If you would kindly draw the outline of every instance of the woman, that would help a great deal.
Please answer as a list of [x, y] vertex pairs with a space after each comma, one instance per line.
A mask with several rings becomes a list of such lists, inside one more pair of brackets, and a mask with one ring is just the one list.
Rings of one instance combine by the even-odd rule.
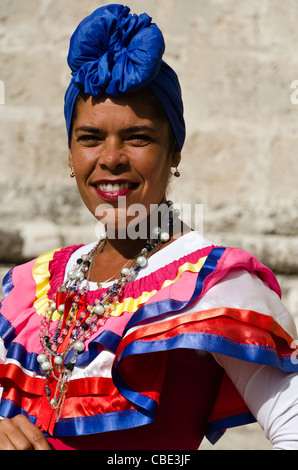
[[294, 341], [296, 334], [294, 322], [281, 303], [279, 286], [272, 273], [251, 255], [236, 249], [215, 247], [198, 233], [184, 227], [182, 232], [173, 205], [165, 199], [170, 173], [177, 175], [185, 134], [182, 103], [178, 79], [172, 69], [162, 61], [164, 43], [160, 31], [147, 15], [130, 15], [128, 7], [111, 5], [98, 9], [80, 24], [71, 40], [68, 60], [74, 76], [65, 96], [65, 112], [69, 143], [69, 164], [85, 206], [106, 226], [96, 243], [57, 249], [11, 271], [4, 280], [0, 323], [2, 363], [0, 369], [2, 391], [0, 433], [0, 449], [197, 449], [205, 434], [214, 442], [225, 428], [258, 420], [275, 448], [298, 448], [296, 384], [298, 380]]

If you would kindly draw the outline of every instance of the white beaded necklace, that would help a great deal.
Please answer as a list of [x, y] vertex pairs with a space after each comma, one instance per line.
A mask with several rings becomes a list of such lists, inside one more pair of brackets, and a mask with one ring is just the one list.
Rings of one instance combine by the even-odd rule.
[[[90, 289], [90, 275], [92, 264], [96, 256], [103, 248], [105, 244], [105, 233], [101, 236], [97, 245], [87, 254], [78, 259], [72, 270], [67, 273], [67, 278], [49, 303], [41, 323], [40, 334], [40, 342], [44, 351], [36, 357], [45, 379], [45, 385], [44, 392], [52, 408], [56, 413], [56, 422], [59, 420], [68, 388], [67, 384], [70, 379], [79, 355], [85, 351], [85, 342], [103, 326], [115, 308], [115, 304], [121, 300], [127, 283], [133, 281], [139, 271], [147, 265], [148, 258], [170, 239], [170, 232], [162, 232], [158, 226], [152, 231], [151, 238], [146, 242], [144, 247], [128, 267], [123, 267], [120, 278], [115, 280], [111, 286], [104, 292], [99, 291], [100, 297], [95, 300], [92, 305], [87, 302], [86, 294]], [[172, 228], [175, 212], [171, 202], [167, 202], [169, 227]], [[50, 331], [54, 318], [57, 318], [54, 331]], [[56, 385], [53, 390], [50, 385], [54, 382], [50, 379], [55, 379]]]

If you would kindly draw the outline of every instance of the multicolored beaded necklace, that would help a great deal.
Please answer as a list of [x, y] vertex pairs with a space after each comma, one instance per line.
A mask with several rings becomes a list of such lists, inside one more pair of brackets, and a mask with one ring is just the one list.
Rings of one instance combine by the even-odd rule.
[[[90, 275], [93, 262], [97, 254], [103, 250], [106, 241], [105, 234], [101, 236], [99, 241], [91, 251], [77, 260], [73, 269], [67, 273], [67, 278], [49, 303], [41, 323], [40, 334], [40, 342], [44, 351], [36, 357], [45, 378], [45, 385], [44, 392], [52, 408], [56, 413], [56, 422], [59, 420], [68, 388], [68, 384], [79, 355], [85, 351], [85, 342], [103, 326], [115, 308], [115, 304], [120, 301], [127, 284], [135, 279], [138, 272], [147, 265], [148, 258], [170, 239], [170, 230], [173, 224], [173, 217], [175, 213], [171, 201], [167, 202], [168, 212], [166, 216], [168, 221], [169, 231], [163, 231], [158, 227], [154, 228], [150, 239], [146, 242], [144, 247], [129, 266], [122, 268], [120, 277], [106, 290], [97, 298], [92, 305], [88, 303], [86, 294], [90, 289]], [[50, 378], [56, 379], [57, 383], [53, 394], [49, 384]], [[51, 328], [54, 319], [56, 319], [55, 329]]]

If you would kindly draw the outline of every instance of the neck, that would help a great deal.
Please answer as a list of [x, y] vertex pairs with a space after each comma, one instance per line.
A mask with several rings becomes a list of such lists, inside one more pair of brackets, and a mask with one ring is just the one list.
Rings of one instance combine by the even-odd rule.
[[135, 225], [133, 219], [123, 230], [119, 227], [109, 226], [106, 229], [106, 245], [104, 251], [114, 255], [122, 256], [125, 259], [131, 259], [142, 250], [148, 240], [152, 238], [152, 235], [155, 229], [159, 227], [162, 232], [169, 232], [171, 237], [172, 233], [171, 227], [173, 215], [171, 205], [164, 200], [144, 219], [136, 221]]
[[106, 243], [104, 249], [105, 254], [112, 260], [117, 259], [121, 259], [126, 260], [133, 259], [142, 249], [146, 243], [146, 239], [130, 239], [129, 237], [123, 238], [119, 237], [119, 238], [106, 239]]
[[[159, 206], [157, 211], [151, 214], [144, 220], [137, 225], [133, 227], [133, 230], [129, 230], [129, 226], [122, 231], [118, 230], [112, 230], [108, 227], [106, 231], [107, 236], [104, 248], [95, 256], [91, 273], [93, 278], [101, 282], [114, 276], [118, 275], [124, 265], [125, 267], [127, 262], [135, 260], [136, 256], [140, 254], [144, 248], [149, 248], [148, 256], [150, 257], [152, 243], [156, 245], [157, 249], [160, 249], [173, 241], [173, 208], [164, 203], [163, 207]], [[109, 236], [112, 232], [113, 236]]]

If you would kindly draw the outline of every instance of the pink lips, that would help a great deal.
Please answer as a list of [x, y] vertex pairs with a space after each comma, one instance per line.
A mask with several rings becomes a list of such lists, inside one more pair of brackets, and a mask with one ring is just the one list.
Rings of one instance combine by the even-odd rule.
[[126, 196], [132, 192], [136, 188], [137, 184], [129, 181], [109, 181], [105, 180], [105, 181], [96, 182], [93, 186], [100, 197], [107, 200], [115, 200], [122, 196]]

